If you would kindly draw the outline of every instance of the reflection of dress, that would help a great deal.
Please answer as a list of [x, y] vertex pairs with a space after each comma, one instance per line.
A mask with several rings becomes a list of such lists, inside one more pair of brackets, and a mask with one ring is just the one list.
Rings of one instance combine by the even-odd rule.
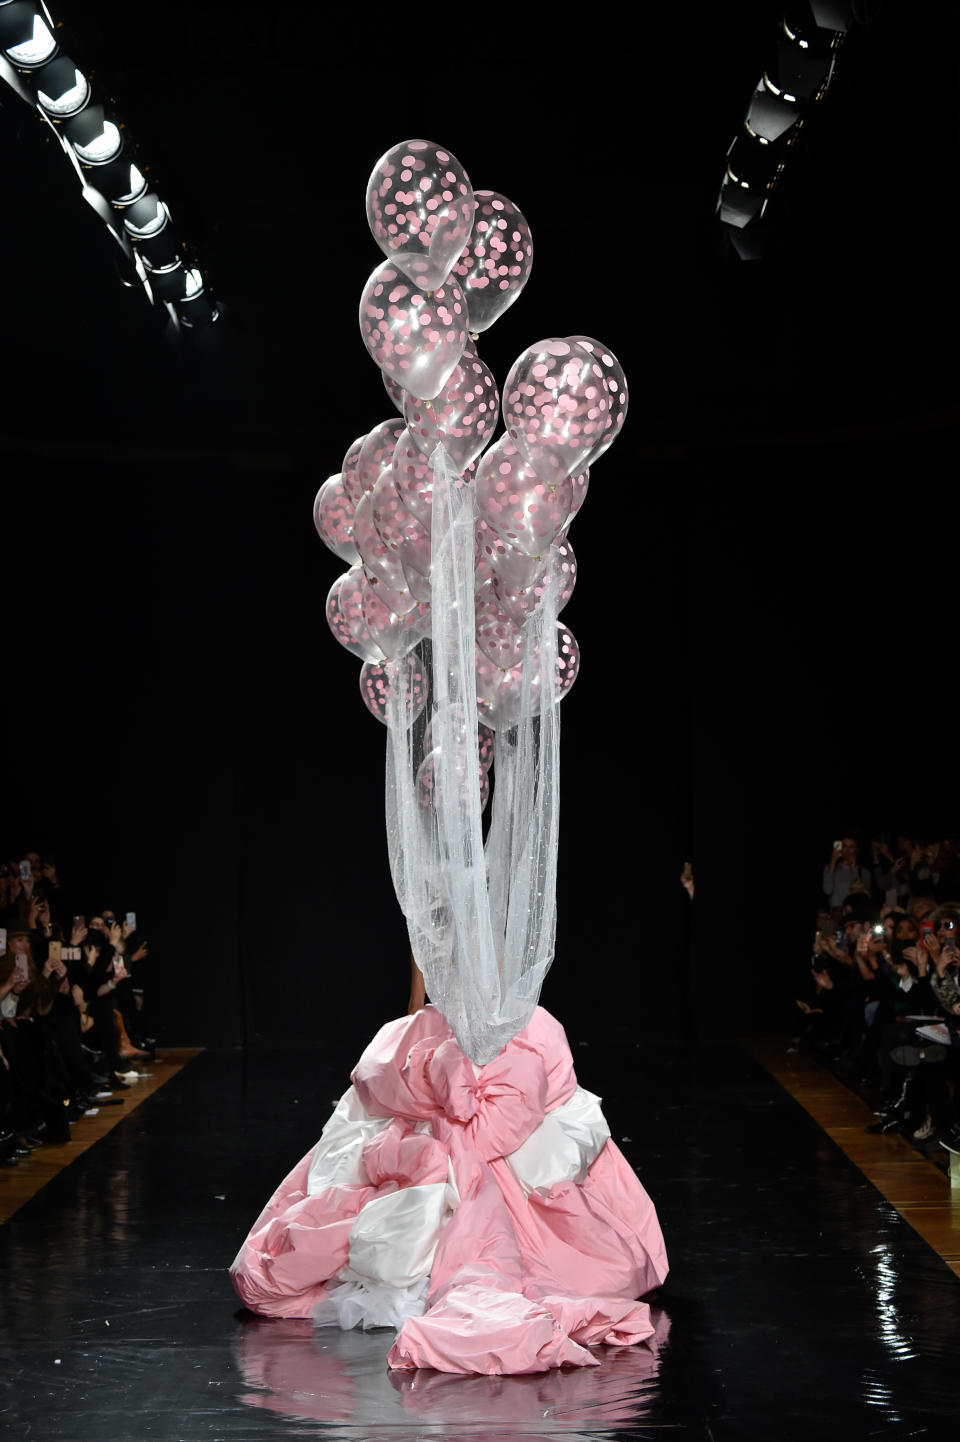
[[578, 1087], [562, 1027], [542, 1008], [491, 1064], [479, 1069], [462, 1053], [441, 1013], [429, 1007], [384, 1026], [364, 1053], [318, 1144], [285, 1179], [255, 1224], [231, 1268], [238, 1295], [254, 1311], [268, 1316], [313, 1317], [321, 1323], [399, 1326], [389, 1365], [474, 1373], [527, 1373], [567, 1364], [594, 1365], [589, 1344], [641, 1342], [653, 1333], [648, 1306], [634, 1300], [663, 1282], [668, 1266], [654, 1206], [610, 1136], [596, 1097]]

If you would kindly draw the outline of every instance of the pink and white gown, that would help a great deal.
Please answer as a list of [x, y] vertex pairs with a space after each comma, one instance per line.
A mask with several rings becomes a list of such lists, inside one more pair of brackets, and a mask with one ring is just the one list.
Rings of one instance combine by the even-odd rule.
[[668, 1270], [664, 1243], [653, 1203], [611, 1138], [597, 1097], [578, 1086], [564, 1029], [540, 1006], [529, 1023], [488, 1065], [479, 1068], [463, 1054], [442, 1014], [429, 1004], [416, 1014], [386, 1023], [364, 1052], [319, 1141], [283, 1181], [250, 1231], [230, 1270], [237, 1293], [247, 1307], [264, 1316], [313, 1318], [318, 1325], [397, 1327], [389, 1366], [484, 1374], [531, 1374], [564, 1365], [596, 1366], [593, 1344], [636, 1344], [654, 1335], [648, 1306], [637, 1299], [663, 1283]]

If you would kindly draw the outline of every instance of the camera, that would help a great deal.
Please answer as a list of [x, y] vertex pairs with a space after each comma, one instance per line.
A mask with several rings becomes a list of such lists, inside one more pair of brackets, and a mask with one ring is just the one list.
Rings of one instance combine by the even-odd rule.
[[885, 936], [885, 926], [881, 923], [875, 923], [872, 927], [872, 935], [876, 938], [881, 938]]

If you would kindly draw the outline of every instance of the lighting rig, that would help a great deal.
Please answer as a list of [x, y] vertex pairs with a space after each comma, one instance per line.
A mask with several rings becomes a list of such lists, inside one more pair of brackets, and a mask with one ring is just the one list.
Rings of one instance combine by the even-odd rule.
[[99, 102], [90, 81], [61, 49], [56, 34], [59, 27], [44, 4], [27, 0], [0, 0], [0, 75], [25, 103], [31, 106], [52, 130], [80, 181], [83, 197], [100, 217], [122, 252], [121, 277], [126, 285], [142, 284], [151, 303], [164, 306], [175, 329], [210, 325], [219, 315], [198, 267], [186, 265], [167, 204], [149, 188], [148, 181], [134, 159], [121, 121]]
[[855, 0], [802, 0], [786, 9], [780, 23], [776, 48], [754, 91], [742, 125], [727, 152], [726, 168], [717, 203], [717, 213], [734, 249], [742, 259], [757, 259], [764, 253], [766, 237], [763, 222], [770, 197], [779, 182], [789, 154], [812, 107], [823, 99], [831, 83], [837, 53], [854, 18]]

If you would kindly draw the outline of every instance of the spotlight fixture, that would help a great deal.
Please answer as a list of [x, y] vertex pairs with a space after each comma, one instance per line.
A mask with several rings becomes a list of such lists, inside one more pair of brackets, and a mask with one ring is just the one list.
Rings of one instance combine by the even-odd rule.
[[83, 196], [97, 213], [124, 254], [117, 267], [124, 285], [141, 285], [151, 302], [162, 304], [176, 330], [182, 324], [191, 329], [215, 321], [219, 316], [199, 269], [185, 267], [182, 248], [172, 225], [169, 207], [154, 191], [148, 192], [145, 174], [129, 153], [129, 144], [120, 120], [93, 95], [91, 82], [70, 57], [61, 52], [55, 32], [59, 29], [43, 4], [25, 0], [0, 0], [0, 78], [51, 127], [81, 183]]
[[763, 225], [770, 197], [781, 179], [789, 150], [798, 136], [810, 107], [824, 97], [832, 78], [837, 51], [845, 36], [853, 14], [853, 0], [799, 0], [784, 11], [770, 59], [751, 97], [742, 126], [728, 150], [726, 167], [717, 202], [717, 213], [736, 254], [745, 259], [759, 258], [766, 248]]
[[30, 71], [45, 65], [57, 52], [58, 46], [53, 34], [53, 23], [44, 7], [35, 5], [28, 0], [7, 0], [6, 4], [0, 5], [0, 47], [8, 60], [18, 69]]
[[77, 114], [87, 103], [90, 97], [90, 85], [86, 78], [68, 57], [61, 55], [44, 66], [34, 76], [37, 104], [45, 114], [56, 120], [65, 120]]

